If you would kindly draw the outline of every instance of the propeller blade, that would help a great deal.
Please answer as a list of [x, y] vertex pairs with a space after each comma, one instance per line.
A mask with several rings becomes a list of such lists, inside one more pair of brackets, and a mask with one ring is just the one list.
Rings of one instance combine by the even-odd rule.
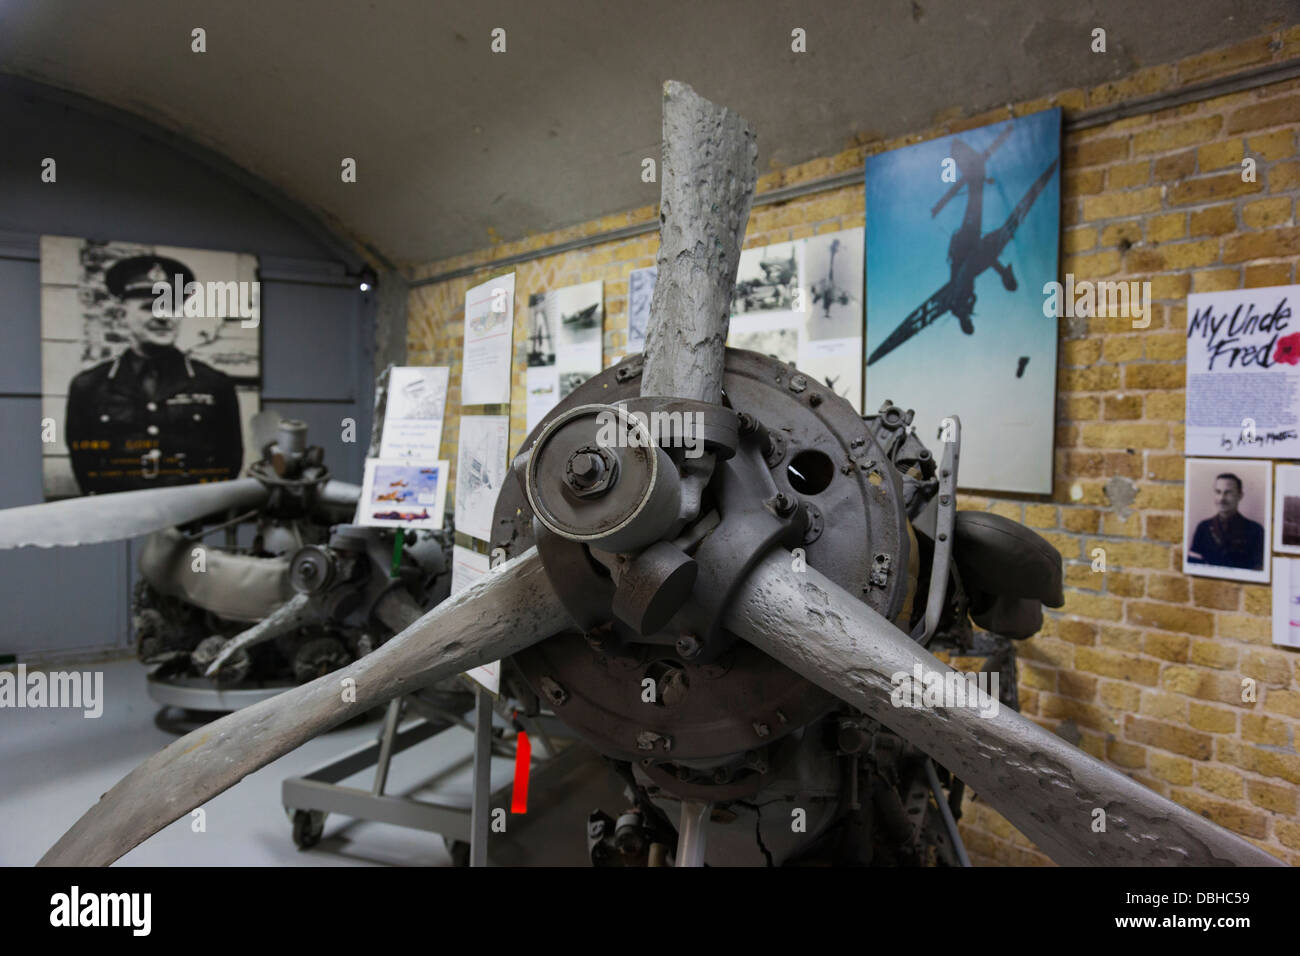
[[361, 486], [340, 480], [330, 479], [324, 483], [319, 493], [319, 501], [328, 506], [351, 507], [355, 508], [361, 494]]
[[205, 516], [230, 509], [246, 509], [258, 506], [267, 499], [268, 491], [257, 479], [243, 478], [230, 481], [158, 488], [83, 497], [0, 510], [0, 548], [73, 546], [128, 539], [189, 522]]
[[215, 678], [223, 664], [240, 650], [256, 645], [297, 629], [308, 617], [307, 609], [311, 596], [306, 593], [297, 593], [264, 619], [231, 638], [207, 667], [203, 676]]
[[[768, 556], [747, 579], [726, 618], [728, 628], [800, 674], [905, 737], [969, 785], [1055, 861], [1063, 865], [1159, 866], [1176, 865], [1283, 865], [1277, 859], [1208, 820], [1163, 797], [1081, 751], [1011, 709], [999, 706], [990, 717], [991, 707], [894, 707], [890, 694], [919, 664], [925, 675], [955, 673], [884, 618], [812, 568], [796, 573], [791, 554], [779, 549]], [[1104, 810], [1105, 831], [1095, 832], [1096, 810]]]
[[668, 397], [721, 403], [725, 345], [739, 256], [755, 190], [757, 148], [754, 133], [740, 116], [697, 95], [688, 85], [670, 80], [663, 87], [663, 136], [660, 243], [657, 278], [650, 309], [641, 391], [645, 397]]
[[347, 667], [222, 718], [174, 742], [129, 773], [80, 818], [43, 857], [40, 865], [107, 865], [163, 827], [211, 799], [257, 769], [351, 717], [448, 676], [514, 654], [568, 626], [569, 617], [555, 597], [535, 548], [529, 550], [437, 606], [375, 651]]

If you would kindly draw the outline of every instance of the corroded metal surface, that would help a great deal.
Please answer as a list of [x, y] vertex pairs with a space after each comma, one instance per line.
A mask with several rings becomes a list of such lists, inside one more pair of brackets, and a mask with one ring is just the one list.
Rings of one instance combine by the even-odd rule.
[[441, 604], [383, 646], [352, 665], [220, 719], [181, 738], [137, 767], [90, 808], [41, 860], [41, 865], [106, 865], [176, 819], [240, 781], [245, 776], [345, 720], [440, 679], [517, 652], [562, 628], [567, 618], [554, 596], [535, 551], [528, 551]]
[[641, 394], [718, 403], [721, 396], [723, 356], [738, 262], [755, 187], [757, 148], [754, 134], [738, 115], [697, 95], [688, 85], [669, 80], [664, 86], [660, 248], [645, 351], [646, 365]]
[[[794, 572], [790, 554], [773, 553], [752, 573], [727, 621], [730, 628], [802, 675], [901, 734], [963, 780], [1058, 863], [1068, 865], [1169, 866], [1282, 865], [1274, 857], [1088, 755], [1005, 706], [986, 719], [975, 707], [896, 708], [891, 702], [894, 674], [912, 674], [917, 663], [927, 672], [948, 673], [950, 669], [877, 614], [812, 568]], [[1098, 810], [1104, 811], [1105, 832], [1095, 831]]]

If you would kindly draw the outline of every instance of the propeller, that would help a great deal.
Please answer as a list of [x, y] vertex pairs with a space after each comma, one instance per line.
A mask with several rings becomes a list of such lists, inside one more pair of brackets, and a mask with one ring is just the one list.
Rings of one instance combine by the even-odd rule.
[[[1073, 864], [1277, 864], [1271, 856], [1104, 765], [1007, 708], [984, 720], [977, 708], [905, 708], [891, 705], [895, 673], [951, 671], [896, 627], [810, 567], [795, 573], [789, 552], [772, 551], [744, 581], [725, 618], [729, 629], [810, 680], [905, 736], [973, 787], [1058, 862]], [[43, 858], [42, 864], [105, 864], [251, 772], [354, 714], [469, 667], [516, 653], [570, 625], [534, 548], [426, 614], [379, 649], [348, 667], [222, 719], [179, 740], [141, 765], [106, 794]], [[720, 399], [730, 296], [754, 186], [755, 149], [752, 134], [738, 117], [675, 82], [664, 85], [664, 149], [659, 270], [645, 355], [642, 395], [715, 402]], [[352, 699], [340, 692], [348, 678], [355, 682]], [[1098, 809], [1104, 812], [1105, 830], [1094, 829]]]
[[102, 496], [96, 495], [8, 509], [0, 511], [0, 550], [28, 546], [48, 547], [81, 545], [128, 539], [190, 522], [208, 515], [233, 509], [244, 510], [260, 506], [270, 493], [261, 482], [251, 477], [228, 481], [121, 492]]

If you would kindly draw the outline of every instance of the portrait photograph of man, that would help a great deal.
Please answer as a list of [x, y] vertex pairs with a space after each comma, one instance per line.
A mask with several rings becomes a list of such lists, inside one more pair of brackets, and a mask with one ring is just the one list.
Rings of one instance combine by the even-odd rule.
[[1185, 528], [1184, 572], [1188, 574], [1260, 582], [1269, 581], [1269, 530], [1271, 526], [1272, 490], [1272, 463], [1268, 461], [1244, 461], [1240, 459], [1187, 459], [1185, 467]]
[[44, 478], [46, 499], [234, 479], [257, 453], [249, 437], [249, 421], [258, 408], [260, 388], [260, 304], [255, 296], [256, 258], [247, 255], [126, 243], [42, 237], [42, 300], [43, 426]]

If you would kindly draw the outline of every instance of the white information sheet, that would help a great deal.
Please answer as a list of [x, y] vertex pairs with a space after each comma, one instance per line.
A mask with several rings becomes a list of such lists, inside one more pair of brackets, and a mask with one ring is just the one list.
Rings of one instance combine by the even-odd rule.
[[508, 416], [462, 416], [460, 424], [455, 501], [455, 530], [487, 542], [491, 537], [493, 509], [506, 474], [508, 446], [509, 420]]
[[490, 280], [469, 290], [466, 295], [461, 395], [461, 406], [510, 403], [511, 363], [515, 273]]
[[384, 459], [418, 458], [436, 459], [440, 451], [449, 373], [449, 367], [395, 367], [389, 372], [388, 393], [379, 456]]

